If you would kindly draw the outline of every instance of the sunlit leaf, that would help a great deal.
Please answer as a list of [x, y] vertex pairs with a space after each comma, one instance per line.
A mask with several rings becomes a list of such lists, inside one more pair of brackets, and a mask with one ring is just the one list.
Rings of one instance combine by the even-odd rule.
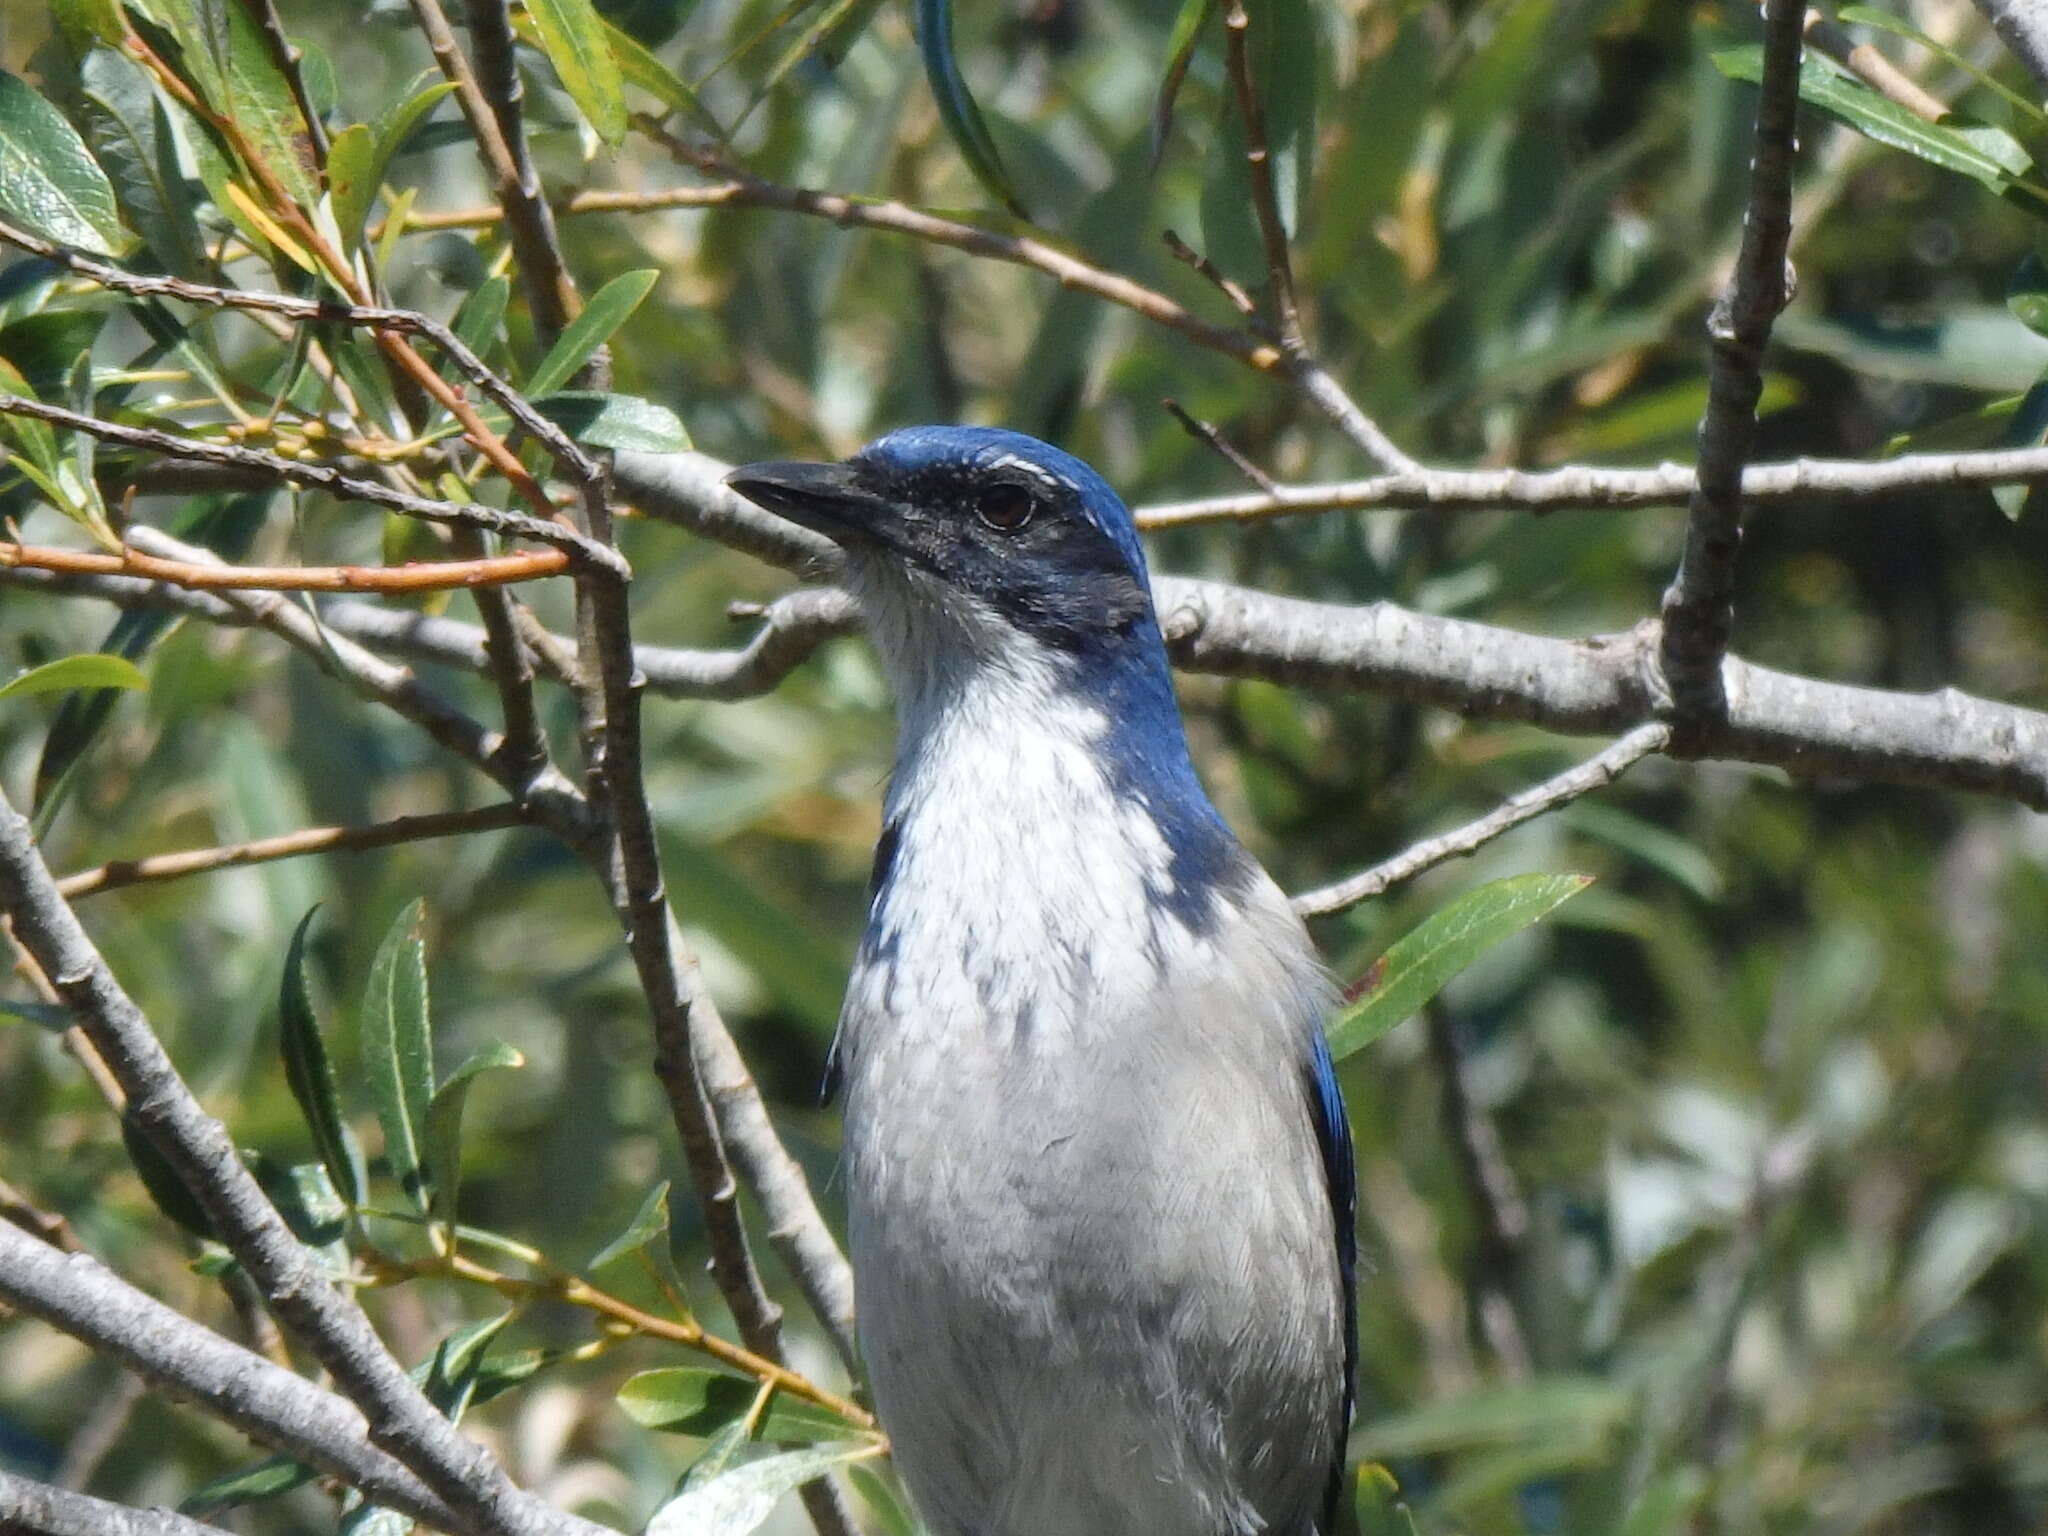
[[172, 116], [185, 110], [163, 98], [142, 68], [111, 48], [95, 48], [80, 67], [80, 117], [120, 205], [157, 259], [176, 275], [198, 280], [207, 276], [207, 258], [192, 211], [200, 193], [182, 168]]
[[1030, 217], [1012, 184], [974, 98], [961, 73], [952, 38], [952, 0], [913, 0], [918, 45], [942, 123], [975, 177], [999, 203], [1020, 219]]
[[68, 121], [19, 77], [0, 71], [0, 210], [53, 240], [100, 255], [112, 256], [128, 243], [108, 179]]
[[525, 385], [527, 395], [538, 397], [558, 390], [630, 317], [651, 290], [660, 275], [656, 268], [629, 271], [610, 280], [592, 296], [582, 311], [565, 328]]
[[308, 911], [294, 930], [285, 959], [279, 997], [280, 1043], [288, 1086], [310, 1130], [316, 1148], [343, 1199], [352, 1206], [363, 1203], [367, 1186], [361, 1151], [345, 1119], [305, 975], [305, 942], [317, 908]]
[[186, 1497], [179, 1505], [180, 1512], [197, 1517], [203, 1517], [282, 1495], [302, 1486], [318, 1475], [315, 1469], [283, 1456], [274, 1456], [207, 1482]]
[[658, 453], [688, 452], [693, 443], [678, 417], [669, 409], [638, 397], [590, 391], [558, 391], [532, 401], [538, 411], [564, 429], [575, 440], [590, 446]]
[[372, 962], [360, 1017], [364, 1074], [385, 1138], [385, 1155], [394, 1176], [420, 1209], [429, 1209], [424, 1154], [427, 1115], [435, 1090], [424, 954], [424, 904], [416, 899], [400, 912]]
[[[760, 1391], [760, 1382], [716, 1368], [688, 1366], [644, 1371], [629, 1378], [618, 1390], [617, 1400], [626, 1415], [645, 1428], [706, 1438], [749, 1413]], [[760, 1417], [757, 1433], [763, 1441], [806, 1442], [849, 1433], [855, 1427], [829, 1409], [777, 1391]]]
[[527, 0], [527, 9], [536, 26], [540, 44], [566, 90], [599, 136], [608, 144], [616, 144], [625, 136], [626, 116], [619, 65], [608, 41], [605, 27], [590, 0]]
[[424, 1146], [427, 1186], [430, 1193], [430, 1213], [443, 1222], [453, 1222], [461, 1176], [461, 1127], [467, 1096], [477, 1077], [487, 1070], [520, 1068], [526, 1059], [517, 1051], [497, 1041], [475, 1051], [434, 1091], [426, 1114]]
[[732, 1466], [699, 1485], [690, 1487], [658, 1510], [646, 1528], [646, 1536], [746, 1536], [767, 1520], [781, 1497], [850, 1461], [874, 1454], [872, 1445], [857, 1444], [813, 1447], [774, 1454]]
[[0, 687], [0, 699], [78, 689], [116, 688], [130, 690], [146, 689], [148, 681], [133, 664], [120, 657], [100, 652], [78, 654], [46, 663], [21, 674]]
[[1327, 1031], [1333, 1058], [1342, 1061], [1420, 1010], [1452, 978], [1499, 942], [1525, 929], [1591, 883], [1591, 876], [1532, 874], [1494, 881], [1462, 894], [1393, 945], [1369, 969], [1360, 995], [1328, 1022]]
[[242, 4], [187, 4], [164, 5], [161, 19], [180, 43], [179, 59], [200, 96], [234, 124], [252, 152], [302, 210], [310, 211], [319, 200], [310, 133], [288, 82], [278, 68], [260, 28]]
[[593, 1273], [617, 1259], [639, 1250], [658, 1239], [665, 1244], [668, 1240], [670, 1224], [668, 1181], [662, 1181], [646, 1197], [626, 1229], [592, 1257], [585, 1268]]

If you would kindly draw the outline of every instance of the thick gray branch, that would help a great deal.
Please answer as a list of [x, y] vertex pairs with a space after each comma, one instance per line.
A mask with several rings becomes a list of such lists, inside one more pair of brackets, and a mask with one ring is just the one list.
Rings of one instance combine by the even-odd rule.
[[[1301, 601], [1218, 583], [1158, 575], [1153, 588], [1175, 662], [1186, 669], [1348, 690], [1378, 690], [1486, 718], [1522, 720], [1572, 735], [1616, 735], [1656, 719], [1663, 709], [1654, 620], [1627, 634], [1559, 640], [1382, 605], [1347, 607]], [[1699, 738], [1699, 754], [1774, 765], [1798, 774], [1941, 786], [1992, 794], [2048, 810], [2048, 715], [1945, 690], [1932, 694], [1906, 694], [1822, 682], [1764, 669], [1728, 656], [1721, 665], [1727, 716]], [[620, 453], [617, 482], [644, 510], [808, 574], [833, 574], [837, 557], [825, 540], [747, 506], [720, 484], [723, 466], [704, 456]]]
[[2048, 0], [1976, 0], [1977, 8], [1988, 17], [1999, 37], [2028, 71], [2042, 94], [2048, 94]]
[[220, 1527], [199, 1522], [165, 1508], [134, 1508], [41, 1483], [0, 1471], [0, 1536], [225, 1536]]
[[[373, 1500], [443, 1528], [472, 1529], [416, 1476], [371, 1442], [365, 1416], [352, 1404], [215, 1333], [141, 1292], [87, 1254], [66, 1254], [8, 1224], [0, 1222], [0, 1297], [130, 1368], [169, 1395], [195, 1404], [272, 1450], [296, 1458], [365, 1492]], [[0, 1482], [0, 1530], [5, 1530], [9, 1490]]]
[[1805, 0], [1766, 0], [1763, 67], [1755, 119], [1753, 159], [1740, 249], [1728, 289], [1709, 317], [1708, 399], [1698, 433], [1698, 482], [1688, 504], [1688, 529], [1680, 566], [1663, 599], [1660, 650], [1673, 715], [1680, 730], [1673, 747], [1696, 748], [1695, 730], [1718, 717], [1724, 708], [1721, 665], [1732, 631], [1736, 563], [1740, 550], [1743, 472], [1754, 442], [1764, 349], [1776, 317], [1789, 297], [1787, 254], [1791, 230], [1791, 184]]
[[[1151, 529], [1198, 523], [1242, 521], [1326, 511], [1385, 509], [1470, 510], [1625, 510], [1678, 505], [1687, 502], [1700, 484], [1692, 466], [1669, 463], [1647, 469], [1570, 466], [1550, 471], [1422, 469], [1414, 472], [1148, 505], [1135, 512], [1141, 526]], [[1910, 492], [2048, 482], [2048, 448], [2026, 448], [1949, 454], [1917, 454], [1876, 461], [1805, 459], [1747, 466], [1742, 475], [1741, 493], [1751, 506], [1830, 498], [1865, 499]]]
[[326, 1279], [246, 1169], [224, 1127], [206, 1113], [179, 1074], [137, 1005], [121, 987], [69, 908], [35, 845], [28, 822], [0, 795], [0, 910], [11, 920], [16, 937], [36, 960], [126, 1093], [131, 1113], [200, 1204], [280, 1321], [299, 1336], [371, 1422], [373, 1435], [475, 1529], [514, 1536], [593, 1531], [596, 1527], [549, 1507], [513, 1486], [490, 1455], [437, 1412], [384, 1346], [359, 1307]]

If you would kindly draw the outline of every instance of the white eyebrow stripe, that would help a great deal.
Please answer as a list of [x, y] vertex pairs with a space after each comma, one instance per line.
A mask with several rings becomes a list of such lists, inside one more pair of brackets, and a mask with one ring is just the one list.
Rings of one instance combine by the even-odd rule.
[[1067, 480], [1036, 464], [1007, 452], [986, 462], [985, 469], [1013, 468], [1023, 471], [1049, 487], [1075, 489]]

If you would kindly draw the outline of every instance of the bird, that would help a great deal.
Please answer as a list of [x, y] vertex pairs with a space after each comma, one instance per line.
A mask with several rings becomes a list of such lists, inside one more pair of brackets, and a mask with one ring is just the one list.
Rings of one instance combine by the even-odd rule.
[[833, 541], [897, 702], [898, 734], [861, 937], [826, 1072], [843, 1094], [842, 1165], [859, 1340], [873, 1402], [904, 1483], [933, 1536], [1332, 1536], [1356, 1358], [1355, 1195], [1351, 1134], [1321, 1024], [1332, 990], [1301, 919], [1209, 801], [1193, 766], [1134, 520], [1114, 489], [1082, 460], [1029, 436], [995, 427], [919, 426], [890, 432], [839, 463], [750, 463], [725, 477], [741, 498]]

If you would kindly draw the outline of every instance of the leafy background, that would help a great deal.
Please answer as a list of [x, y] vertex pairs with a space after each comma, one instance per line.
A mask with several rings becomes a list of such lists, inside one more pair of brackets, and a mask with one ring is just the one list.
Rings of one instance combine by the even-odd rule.
[[[2020, 1532], [2048, 1520], [2048, 839], [2037, 816], [1956, 796], [1652, 761], [1618, 787], [1318, 931], [1344, 978], [1452, 895], [1495, 875], [1582, 870], [1598, 883], [1452, 983], [1438, 1027], [1466, 1044], [1472, 1098], [1498, 1130], [1527, 1224], [1505, 1253], [1479, 1218], [1425, 1029], [1406, 1024], [1345, 1066], [1362, 1174], [1364, 1297], [1359, 1457], [1390, 1467], [1424, 1532]], [[1701, 316], [1735, 238], [1752, 94], [1713, 59], [1755, 38], [1747, 7], [1638, 0], [1272, 0], [1265, 72], [1319, 348], [1396, 440], [1431, 462], [1532, 465], [1683, 458], [1703, 401]], [[359, 1001], [386, 932], [419, 899], [441, 1071], [497, 1041], [525, 1060], [476, 1081], [463, 1146], [462, 1215], [579, 1266], [621, 1232], [677, 1163], [631, 972], [595, 884], [540, 835], [506, 831], [384, 852], [297, 861], [95, 898], [88, 921], [197, 1088], [243, 1143], [286, 1161], [315, 1152], [279, 1061], [277, 997], [288, 939], [314, 902], [306, 969], [355, 1125], [376, 1152]], [[1055, 438], [1098, 463], [1134, 502], [1234, 488], [1231, 472], [1158, 408], [1169, 394], [1287, 479], [1359, 472], [1343, 444], [1269, 382], [1035, 275], [789, 215], [741, 210], [568, 216], [562, 238], [583, 287], [651, 268], [649, 295], [613, 340], [614, 388], [672, 410], [700, 448], [730, 458], [835, 454], [909, 420], [994, 420]], [[1919, 44], [1884, 40], [1894, 57], [2020, 152], [1966, 175], [1940, 140], [1898, 148], [1809, 110], [1794, 302], [1769, 363], [1762, 457], [2037, 440], [2041, 195], [2028, 190], [2042, 119]], [[840, 641], [764, 699], [649, 705], [649, 766], [674, 899], [784, 1129], [830, 1206], [836, 1129], [814, 1093], [853, 935], [892, 730], [886, 694], [861, 643]], [[56, 867], [484, 800], [480, 782], [261, 638], [186, 625], [160, 638], [74, 773], [45, 839]], [[1248, 284], [1261, 280], [1213, 25], [1199, 38], [1153, 171], [1155, 103], [1177, 16], [1167, 0], [1045, 0], [960, 8], [956, 61], [1017, 195], [1047, 229], [1211, 314], [1216, 300], [1157, 241], [1172, 226]], [[1773, 509], [1753, 520], [1742, 566], [1736, 647], [1751, 660], [1884, 687], [1961, 689], [2048, 707], [2048, 551], [2037, 511], [1966, 492]], [[1182, 693], [1206, 779], [1227, 816], [1290, 890], [1358, 868], [1582, 755], [1586, 745], [1367, 696], [1193, 678]], [[607, 13], [689, 83], [756, 175], [999, 217], [933, 98], [903, 10], [875, 4], [620, 0]], [[1678, 511], [1344, 515], [1159, 537], [1156, 563], [1339, 602], [1391, 601], [1566, 635], [1625, 627], [1654, 606], [1683, 532]], [[0, 1026], [0, 1173], [71, 1218], [91, 1248], [191, 1314], [235, 1329], [226, 1296], [142, 1188], [111, 1117], [54, 1036], [26, 1021]], [[0, 1463], [51, 1476], [90, 1429], [109, 1435], [90, 1486], [127, 1502], [174, 1502], [251, 1459], [236, 1437], [152, 1397], [114, 1414], [118, 1374], [39, 1326], [0, 1322]], [[700, 1445], [644, 1426], [613, 1399], [628, 1374], [695, 1358], [641, 1339], [548, 1367], [469, 1417], [526, 1484], [605, 1519], [644, 1519]], [[402, 5], [282, 6], [330, 123], [390, 124], [432, 65]], [[726, 605], [784, 591], [787, 578], [668, 528], [627, 528], [642, 639], [719, 646], [743, 638]], [[100, 370], [129, 368], [149, 340], [106, 295], [18, 269], [0, 276], [0, 355], [50, 399], [85, 352]], [[523, 54], [533, 146], [549, 187], [663, 188], [690, 179], [636, 131], [607, 146], [547, 62]], [[0, 60], [100, 142], [134, 82], [94, 76], [40, 5], [4, 0]], [[396, 301], [451, 316], [502, 264], [498, 232], [463, 228], [396, 237], [385, 274]], [[391, 529], [310, 495], [249, 508], [251, 559], [375, 559]], [[438, 101], [402, 137], [384, 180], [430, 210], [487, 204], [474, 152]], [[109, 612], [10, 592], [0, 599], [4, 671], [102, 644]], [[503, 1307], [476, 1289], [418, 1282], [373, 1298], [406, 1359]], [[1926, 0], [1886, 10], [2026, 90], [1967, 5]], [[25, 794], [59, 703], [43, 694], [0, 702], [0, 774]], [[310, 1488], [216, 1518], [249, 1532], [329, 1529], [333, 1502]], [[216, 322], [214, 343], [240, 388], [266, 388], [286, 349], [243, 325]], [[592, 1336], [576, 1309], [533, 1304], [498, 1342], [570, 1349]], [[226, 228], [213, 201], [156, 225], [154, 255], [173, 267]], [[675, 1199], [671, 1244], [690, 1301], [717, 1322], [691, 1203]], [[542, 351], [515, 297], [493, 353], [528, 381]], [[134, 407], [193, 426], [191, 377], [139, 383]], [[60, 536], [58, 517], [18, 486], [7, 505], [29, 536]], [[646, 1269], [622, 1262], [607, 1278], [645, 1305], [661, 1298]], [[799, 1363], [832, 1381], [830, 1351], [798, 1327]], [[434, 678], [486, 711], [481, 683]]]

